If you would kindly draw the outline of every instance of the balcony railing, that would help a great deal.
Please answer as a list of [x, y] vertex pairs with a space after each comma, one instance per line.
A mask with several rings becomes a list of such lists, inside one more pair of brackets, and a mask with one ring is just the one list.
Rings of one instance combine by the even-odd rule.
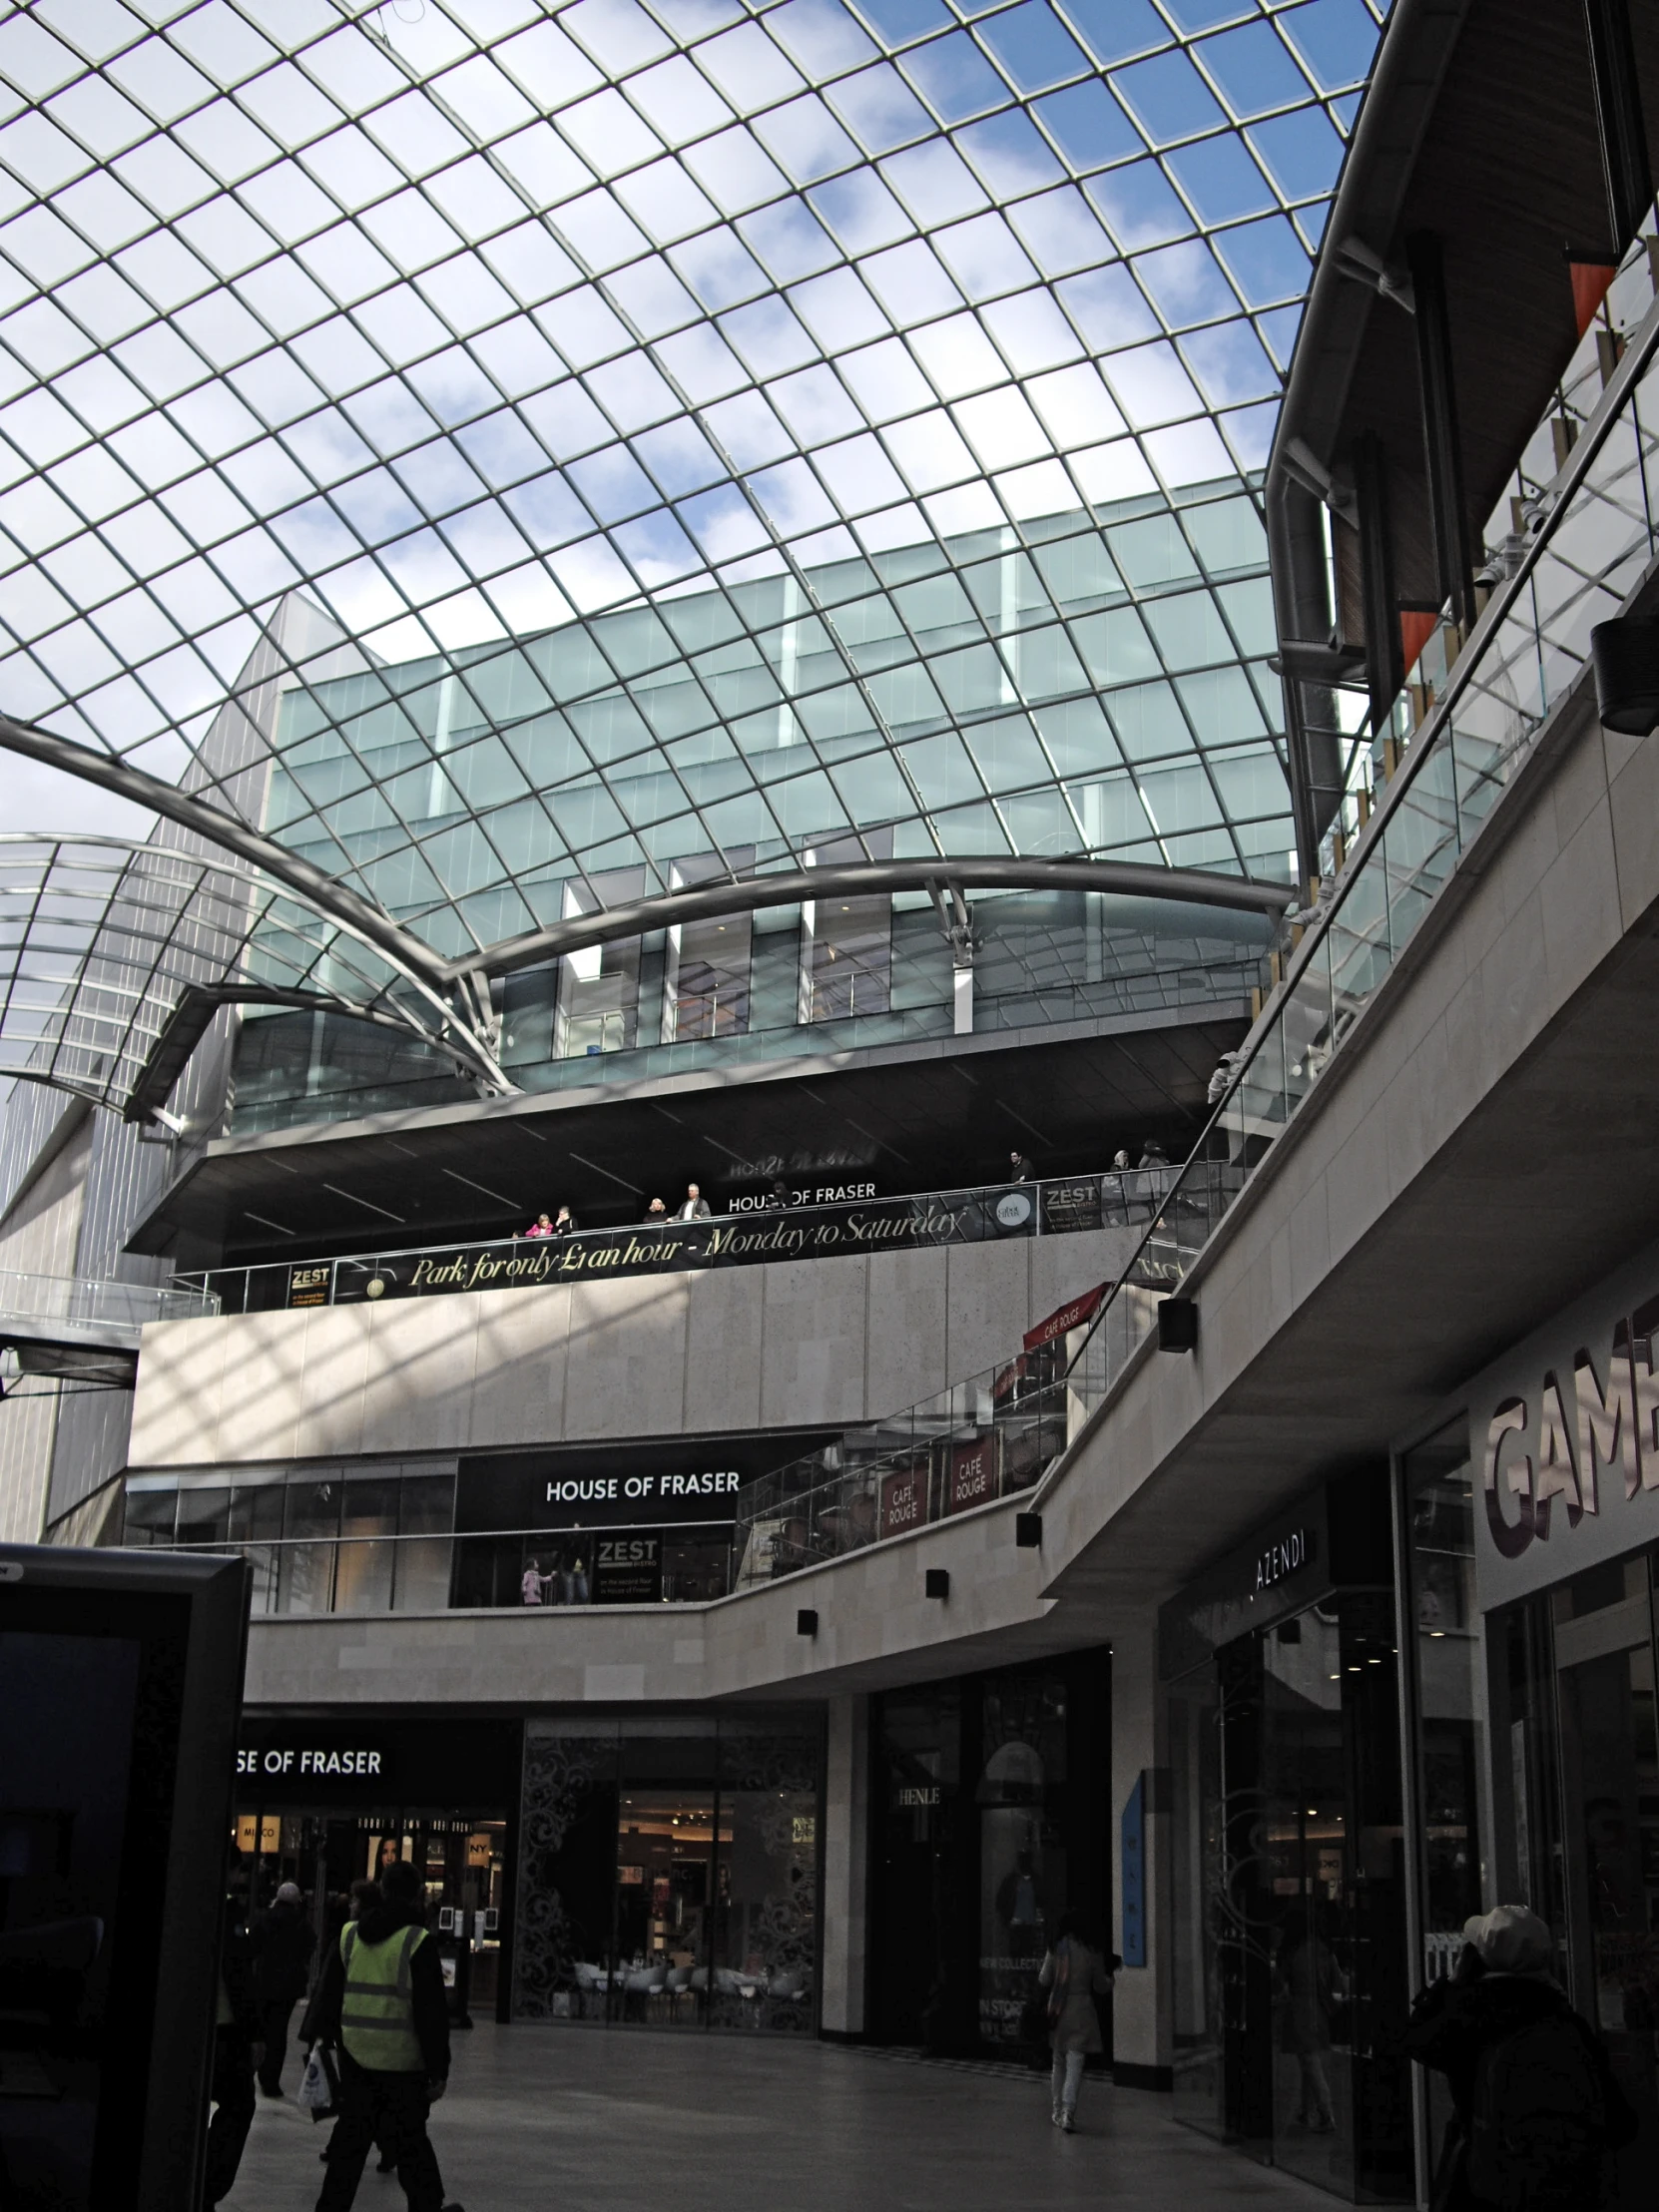
[[41, 1336], [73, 1339], [80, 1335], [103, 1343], [113, 1335], [130, 1335], [136, 1344], [138, 1332], [146, 1323], [163, 1320], [210, 1317], [220, 1312], [220, 1299], [201, 1286], [162, 1288], [128, 1284], [106, 1279], [64, 1278], [0, 1270], [0, 1325]]
[[755, 1208], [689, 1224], [668, 1220], [548, 1237], [522, 1237], [180, 1274], [173, 1280], [195, 1295], [211, 1295], [215, 1311], [237, 1314], [635, 1275], [982, 1242], [1143, 1225], [1163, 1206], [1179, 1171], [1162, 1166], [813, 1206], [759, 1203]]
[[1047, 1480], [1155, 1326], [1158, 1300], [1176, 1290], [1221, 1220], [1341, 1051], [1589, 658], [1591, 627], [1613, 616], [1652, 562], [1659, 539], [1659, 302], [1631, 335], [1623, 359], [1546, 496], [1542, 521], [1512, 576], [1495, 590], [1408, 746], [1387, 756], [1394, 772], [1356, 836], [1318, 913], [1298, 934], [1285, 974], [1234, 1062], [1226, 1089], [1188, 1163], [1174, 1174], [1129, 1266], [1069, 1348], [1012, 1358], [1001, 1367], [765, 1477], [741, 1495], [736, 1588], [749, 1588]]

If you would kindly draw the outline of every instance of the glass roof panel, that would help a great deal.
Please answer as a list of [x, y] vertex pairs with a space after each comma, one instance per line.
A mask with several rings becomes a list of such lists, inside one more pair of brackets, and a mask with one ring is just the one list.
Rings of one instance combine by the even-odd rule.
[[894, 851], [1108, 851], [1263, 874], [1292, 864], [1256, 489], [1309, 260], [1290, 211], [1314, 237], [1380, 33], [1382, 0], [1024, 0], [949, 10], [934, 0], [214, 0], [136, 15], [106, 0], [0, 6], [0, 72], [15, 112], [0, 130], [0, 707], [174, 778], [340, 872], [451, 952], [623, 867], [664, 888], [677, 855], [776, 866], [853, 824]]

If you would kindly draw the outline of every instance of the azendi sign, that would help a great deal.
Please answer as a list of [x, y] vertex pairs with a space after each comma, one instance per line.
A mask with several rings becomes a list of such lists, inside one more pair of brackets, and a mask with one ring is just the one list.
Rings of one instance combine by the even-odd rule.
[[1654, 1343], [1659, 1334], [1659, 1249], [1584, 1299], [1481, 1376], [1469, 1393], [1470, 1448], [1479, 1465], [1476, 1560], [1482, 1606], [1506, 1601], [1659, 1537], [1659, 1379]]

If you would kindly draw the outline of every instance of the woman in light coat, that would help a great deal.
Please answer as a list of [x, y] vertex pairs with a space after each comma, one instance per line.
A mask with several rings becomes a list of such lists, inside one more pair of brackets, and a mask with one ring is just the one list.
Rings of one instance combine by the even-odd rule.
[[1066, 2132], [1075, 2132], [1075, 2112], [1086, 2054], [1102, 2054], [1104, 2047], [1095, 1999], [1112, 1991], [1112, 1975], [1100, 1952], [1088, 1940], [1081, 1914], [1069, 1912], [1061, 1917], [1055, 1945], [1045, 1957], [1038, 1975], [1039, 1987], [1049, 1992], [1049, 2017], [1052, 2040], [1052, 2124]]

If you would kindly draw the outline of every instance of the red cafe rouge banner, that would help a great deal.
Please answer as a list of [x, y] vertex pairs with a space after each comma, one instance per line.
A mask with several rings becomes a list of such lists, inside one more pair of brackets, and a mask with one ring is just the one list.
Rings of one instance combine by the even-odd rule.
[[1039, 1350], [1093, 1319], [1105, 1298], [1110, 1285], [1102, 1284], [1080, 1295], [1061, 1307], [1025, 1334], [1023, 1341], [1024, 1351], [1029, 1354]]
[[929, 1460], [925, 1456], [908, 1468], [885, 1475], [881, 1481], [881, 1513], [879, 1534], [884, 1537], [898, 1534], [925, 1524], [927, 1516]]
[[992, 1429], [970, 1442], [958, 1442], [951, 1446], [947, 1475], [946, 1512], [956, 1513], [995, 1497], [999, 1492], [996, 1430]]

